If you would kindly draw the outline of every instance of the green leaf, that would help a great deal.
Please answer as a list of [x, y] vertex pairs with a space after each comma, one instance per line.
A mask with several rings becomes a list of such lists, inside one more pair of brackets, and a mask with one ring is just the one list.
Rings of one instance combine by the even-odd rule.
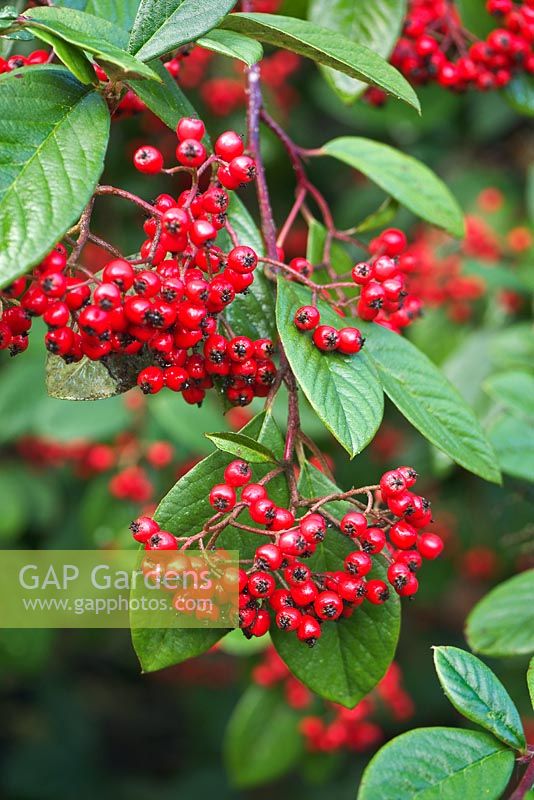
[[527, 417], [534, 417], [534, 375], [523, 371], [511, 371], [490, 376], [484, 383], [484, 389], [491, 397], [511, 410]]
[[[254, 249], [257, 254], [264, 254], [264, 245], [261, 233], [250, 213], [238, 196], [234, 193], [232, 193], [227, 213], [229, 221], [238, 238], [240, 244], [248, 245]], [[227, 240], [229, 250], [233, 246], [229, 238]]]
[[499, 800], [510, 778], [514, 764], [514, 753], [488, 734], [442, 727], [416, 729], [397, 737], [383, 747], [372, 759], [365, 770], [358, 794], [358, 800], [398, 800], [402, 798], [424, 800], [457, 800], [461, 798], [483, 798], [487, 800]]
[[232, 432], [223, 432], [219, 433], [206, 433], [205, 436], [220, 450], [251, 463], [276, 463], [276, 458], [269, 448], [256, 441], [252, 438], [243, 434]]
[[[288, 281], [281, 277], [278, 282], [277, 308], [276, 313], [278, 330], [287, 358], [299, 384], [313, 408], [326, 427], [343, 446], [352, 457], [361, 452], [372, 439], [380, 424], [383, 413], [383, 394], [374, 364], [364, 350], [354, 356], [346, 356], [336, 353], [324, 353], [314, 346], [310, 335], [300, 332], [295, 326], [293, 320], [296, 311], [300, 306], [311, 303], [311, 293], [309, 289]], [[341, 327], [340, 318], [324, 303], [319, 303], [322, 323]]]
[[512, 80], [503, 93], [509, 104], [519, 113], [528, 116], [534, 116], [534, 79], [532, 75], [518, 74]]
[[37, 37], [44, 42], [50, 45], [59, 59], [82, 84], [97, 84], [98, 80], [92, 65], [81, 49], [52, 34], [48, 31], [39, 29], [35, 31]]
[[160, 78], [161, 82], [138, 80], [129, 80], [128, 85], [154, 114], [174, 131], [179, 120], [185, 116], [197, 116], [193, 107], [176, 82], [159, 59], [155, 59], [148, 64]]
[[221, 25], [224, 29], [236, 31], [268, 44], [290, 50], [349, 76], [373, 85], [402, 100], [420, 111], [420, 106], [417, 96], [411, 86], [400, 73], [379, 55], [363, 45], [353, 42], [345, 36], [303, 20], [271, 14], [257, 13], [236, 13], [226, 17]]
[[467, 617], [466, 636], [471, 649], [486, 655], [502, 657], [534, 653], [534, 627], [532, 623], [532, 609], [534, 605], [534, 569], [530, 569], [502, 583], [484, 596]]
[[[400, 33], [406, 10], [406, 0], [361, 0], [357, 4], [351, 0], [312, 0], [308, 14], [310, 21], [342, 34], [356, 44], [364, 45], [385, 58], [390, 55]], [[347, 103], [353, 103], [366, 88], [366, 83], [352, 79], [337, 71], [325, 67], [324, 71], [328, 81], [340, 98]]]
[[532, 707], [534, 708], [534, 657], [530, 662], [527, 673], [527, 684], [529, 692]]
[[196, 44], [204, 48], [222, 55], [242, 61], [247, 65], [251, 66], [261, 60], [263, 56], [263, 49], [260, 43], [238, 33], [230, 31], [218, 29], [213, 29], [206, 35], [197, 40]]
[[508, 267], [486, 262], [473, 260], [473, 259], [462, 259], [462, 273], [466, 275], [482, 279], [487, 287], [491, 289], [500, 289], [502, 288], [525, 293], [529, 290], [518, 273]]
[[[391, 598], [383, 605], [377, 606], [367, 602], [355, 610], [353, 616], [333, 624], [324, 625], [320, 639], [310, 651], [295, 639], [274, 627], [271, 632], [273, 642], [278, 652], [294, 674], [314, 692], [327, 699], [350, 708], [354, 707], [382, 678], [393, 659], [398, 638], [400, 623], [400, 603], [396, 594], [392, 593]], [[315, 572], [342, 570], [343, 561], [347, 554], [354, 550], [354, 545], [338, 531], [333, 530], [328, 532], [325, 540], [309, 560], [308, 564]], [[302, 469], [299, 482], [299, 488], [302, 495], [309, 498], [326, 495], [340, 490], [320, 472], [307, 463]], [[326, 510], [339, 517], [352, 507], [345, 503], [337, 502], [326, 505]], [[380, 563], [375, 566], [371, 577], [385, 579], [385, 567]]]
[[527, 746], [519, 713], [508, 693], [498, 678], [484, 663], [470, 653], [455, 647], [434, 647], [434, 661], [438, 677], [447, 697], [456, 709], [466, 718], [486, 729], [505, 744], [516, 750], [524, 751]]
[[[64, 68], [55, 67], [38, 67], [0, 76], [0, 161], [3, 167], [0, 183], [0, 238], [4, 244], [0, 256], [0, 289], [44, 257], [80, 215], [92, 194], [102, 171], [109, 134], [109, 112], [101, 96], [83, 86]], [[39, 196], [39, 203], [35, 203], [35, 196]]]
[[496, 453], [499, 465], [503, 472], [525, 480], [534, 482], [534, 426], [531, 420], [526, 420], [507, 414], [503, 414], [493, 423], [488, 432], [489, 438]]
[[103, 19], [80, 11], [50, 7], [40, 7], [27, 10], [22, 18], [28, 26], [37, 36], [42, 29], [94, 55], [96, 60], [114, 77], [132, 77], [161, 80], [152, 69], [123, 49], [126, 37], [125, 32]]
[[340, 137], [327, 143], [322, 149], [327, 154], [349, 165], [361, 172], [416, 215], [458, 237], [464, 236], [464, 221], [461, 209], [445, 184], [423, 163], [385, 144], [360, 137]]
[[298, 731], [299, 716], [294, 709], [290, 708], [278, 690], [268, 689], [252, 685], [242, 696], [232, 715], [225, 734], [224, 745], [225, 760], [232, 784], [240, 788], [251, 787], [271, 781], [286, 773], [297, 761], [303, 750], [302, 739]]
[[46, 386], [48, 394], [52, 397], [65, 400], [98, 400], [124, 393], [135, 386], [139, 371], [147, 365], [145, 356], [125, 357], [118, 355], [111, 355], [100, 361], [93, 361], [84, 356], [81, 361], [70, 364], [66, 364], [59, 356], [47, 355]]
[[219, 647], [224, 653], [242, 658], [249, 657], [262, 652], [271, 646], [271, 640], [268, 633], [261, 637], [254, 637], [247, 639], [243, 634], [241, 629], [236, 628], [227, 633], [220, 642]]
[[[312, 265], [317, 266], [323, 264], [324, 250], [326, 239], [326, 227], [313, 218], [309, 224], [307, 242], [307, 248], [306, 257]], [[338, 274], [349, 272], [354, 262], [348, 252], [339, 242], [332, 241], [330, 251], [330, 259], [331, 265]]]
[[377, 210], [369, 215], [361, 222], [356, 227], [356, 232], [361, 233], [366, 232], [387, 226], [393, 220], [397, 213], [400, 204], [394, 199], [389, 196], [380, 206]]
[[[92, 14], [106, 20], [121, 29], [128, 34], [132, 27], [136, 15], [140, 0], [108, 0], [54, 0], [53, 5], [70, 8]], [[121, 46], [125, 47], [129, 38], [127, 34]]]
[[500, 483], [500, 475], [493, 450], [485, 436], [475, 415], [458, 392], [432, 362], [408, 340], [379, 325], [357, 322], [367, 337], [366, 348], [376, 363], [385, 392], [405, 417], [433, 444], [466, 469], [490, 481]]
[[130, 39], [129, 46], [130, 52], [136, 53], [141, 60], [147, 61], [163, 55], [183, 44], [193, 41], [217, 26], [228, 12], [234, 7], [236, 0], [167, 0], [163, 3], [159, 0], [141, 0]]
[[[191, 534], [198, 531], [213, 514], [208, 498], [211, 486], [222, 482], [224, 470], [229, 460], [227, 454], [217, 451], [201, 461], [175, 484], [159, 504], [155, 517], [161, 526], [178, 536]], [[200, 654], [208, 649], [226, 633], [224, 629], [214, 630], [169, 628], [165, 629], [135, 629], [136, 614], [132, 614], [132, 641], [143, 670], [147, 672], [157, 670], [179, 663]], [[281, 444], [278, 430], [270, 414], [264, 412], [253, 419], [239, 432], [264, 443], [276, 453]], [[240, 550], [240, 557], [248, 557], [249, 553], [240, 537], [240, 532], [226, 529], [218, 542], [219, 546]], [[287, 502], [287, 487], [283, 478], [269, 483], [270, 496], [278, 503]], [[268, 473], [270, 466], [258, 465], [253, 468], [255, 480]], [[248, 534], [248, 538], [257, 544], [255, 534]]]

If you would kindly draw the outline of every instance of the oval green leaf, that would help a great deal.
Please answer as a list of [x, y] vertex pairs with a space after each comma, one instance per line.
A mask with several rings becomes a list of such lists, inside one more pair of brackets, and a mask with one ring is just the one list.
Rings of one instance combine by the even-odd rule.
[[159, 59], [149, 62], [150, 67], [160, 77], [161, 82], [141, 80], [129, 80], [128, 85], [154, 114], [173, 130], [175, 129], [179, 120], [185, 116], [197, 116], [193, 107], [176, 82]]
[[[317, 694], [331, 701], [353, 708], [382, 678], [393, 659], [398, 638], [400, 625], [400, 603], [395, 593], [382, 607], [366, 602], [354, 611], [354, 615], [335, 624], [323, 626], [321, 637], [312, 649], [305, 647], [293, 636], [289, 636], [275, 627], [271, 631], [273, 642], [279, 654], [297, 678]], [[343, 559], [355, 548], [339, 531], [328, 531], [325, 540], [309, 560], [310, 567], [318, 572], [342, 570]], [[302, 495], [311, 498], [323, 496], [340, 490], [320, 472], [307, 463], [301, 471], [299, 486]], [[338, 518], [353, 506], [339, 502], [329, 504], [324, 507]], [[384, 579], [385, 569], [380, 563], [374, 568], [373, 577]]]
[[515, 76], [507, 87], [503, 94], [510, 105], [519, 113], [530, 117], [534, 116], [534, 80], [532, 76], [523, 73]]
[[385, 392], [405, 417], [433, 444], [466, 469], [490, 481], [500, 483], [500, 475], [496, 462], [496, 457], [474, 413], [458, 392], [429, 358], [405, 338], [377, 324], [358, 322], [358, 325], [367, 337], [366, 348], [376, 364]]
[[486, 729], [504, 743], [516, 750], [525, 751], [526, 741], [519, 713], [505, 688], [493, 672], [478, 658], [462, 649], [450, 646], [434, 647], [434, 661], [437, 674], [446, 695], [455, 708], [466, 718]]
[[128, 49], [145, 62], [168, 53], [181, 45], [195, 40], [217, 26], [225, 16], [234, 6], [237, 0], [167, 0], [163, 3], [159, 0], [141, 0], [134, 23]]
[[502, 657], [534, 653], [534, 626], [532, 622], [532, 609], [534, 605], [534, 569], [530, 569], [504, 582], [488, 593], [474, 608], [468, 616], [466, 628], [466, 636], [471, 649], [486, 655]]
[[126, 44], [127, 34], [120, 28], [99, 17], [76, 10], [50, 7], [40, 7], [27, 10], [21, 18], [36, 35], [39, 29], [47, 31], [69, 43], [93, 54], [96, 60], [103, 65], [106, 70], [115, 77], [145, 78], [160, 81], [158, 75], [147, 65], [123, 49]]
[[218, 29], [213, 29], [206, 35], [197, 40], [196, 44], [204, 48], [219, 54], [242, 61], [249, 67], [261, 60], [263, 56], [263, 49], [260, 43], [236, 32]]
[[[310, 21], [342, 34], [356, 44], [364, 45], [384, 58], [389, 56], [399, 36], [406, 11], [406, 0], [360, 0], [359, 4], [351, 0], [312, 0], [308, 13]], [[366, 88], [367, 83], [350, 78], [342, 73], [328, 68], [324, 68], [325, 75], [332, 88], [345, 103], [353, 103]]]
[[384, 59], [372, 50], [338, 33], [304, 20], [271, 14], [261, 13], [235, 13], [226, 17], [221, 25], [224, 29], [236, 31], [268, 44], [295, 52], [316, 62], [364, 82], [369, 83], [402, 100], [420, 111], [420, 105], [416, 94], [404, 77]]
[[[383, 413], [383, 394], [376, 369], [366, 352], [367, 347], [355, 356], [346, 356], [336, 353], [323, 353], [314, 346], [310, 335], [300, 332], [293, 323], [296, 310], [301, 306], [312, 302], [310, 289], [279, 277], [276, 314], [278, 330], [288, 360], [298, 382], [310, 403], [326, 427], [343, 446], [352, 457], [361, 452], [374, 436], [381, 422]], [[319, 303], [322, 323], [340, 327], [340, 318], [324, 303]]]
[[[3, 245], [0, 255], [0, 289], [41, 260], [79, 217], [92, 194], [102, 171], [109, 134], [110, 119], [107, 107], [101, 96], [82, 85], [63, 67], [34, 67], [30, 70], [4, 74], [0, 78], [0, 159], [3, 166], [0, 182], [0, 235]], [[49, 191], [52, 183], [55, 191]], [[37, 195], [40, 203], [34, 203]]]
[[497, 455], [498, 462], [503, 472], [534, 483], [534, 425], [531, 419], [524, 419], [504, 413], [497, 419], [488, 431], [488, 435]]
[[365, 770], [358, 794], [358, 800], [396, 800], [403, 798], [426, 800], [457, 800], [461, 798], [483, 798], [487, 800], [499, 800], [511, 776], [514, 764], [514, 754], [490, 735], [466, 730], [441, 727], [417, 729], [401, 735], [384, 746], [373, 758]]
[[43, 29], [34, 29], [35, 36], [52, 47], [57, 57], [82, 84], [97, 84], [98, 80], [92, 64], [81, 49], [52, 34], [48, 31]]
[[526, 417], [534, 417], [534, 374], [517, 370], [490, 376], [484, 383], [484, 389], [491, 397], [511, 410]]
[[358, 170], [419, 217], [447, 231], [458, 238], [464, 236], [464, 221], [461, 209], [445, 184], [426, 165], [388, 145], [361, 137], [340, 137], [327, 143], [322, 149], [327, 154]]
[[243, 434], [232, 432], [223, 432], [219, 433], [206, 433], [205, 436], [220, 450], [251, 463], [276, 463], [276, 458], [269, 448], [256, 441], [252, 438]]

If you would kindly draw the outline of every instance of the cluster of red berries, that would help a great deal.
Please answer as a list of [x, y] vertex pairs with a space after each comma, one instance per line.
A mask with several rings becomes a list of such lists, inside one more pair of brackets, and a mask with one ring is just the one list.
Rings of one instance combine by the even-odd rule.
[[[522, 71], [531, 75], [534, 71], [534, 3], [530, 0], [518, 3], [508, 0], [487, 0], [486, 5], [488, 12], [498, 18], [501, 26], [491, 31], [485, 40], [473, 40], [473, 36], [464, 30], [458, 9], [450, 0], [411, 0], [404, 26], [403, 35], [396, 44], [391, 61], [411, 82], [417, 85], [435, 82], [445, 88], [456, 91], [464, 91], [471, 88], [481, 91], [504, 88], [516, 73]], [[380, 90], [371, 89], [366, 96], [374, 104], [381, 104], [386, 98]]]
[[410, 273], [417, 268], [417, 261], [409, 250], [406, 236], [403, 231], [395, 228], [385, 229], [379, 236], [371, 240], [369, 247], [371, 257], [368, 261], [357, 263], [352, 270], [352, 278], [355, 284], [362, 288], [357, 304], [357, 314], [363, 320], [376, 322], [398, 332], [409, 325], [420, 316], [422, 305], [418, 296], [407, 289], [407, 280]]
[[[389, 588], [383, 580], [367, 578], [373, 566], [372, 557], [384, 551], [388, 554], [388, 581], [400, 596], [412, 596], [419, 589], [415, 574], [424, 559], [434, 559], [440, 554], [444, 544], [436, 534], [420, 532], [432, 519], [430, 505], [426, 499], [410, 492], [418, 476], [412, 468], [404, 467], [385, 473], [380, 482], [380, 497], [397, 521], [380, 522], [383, 527], [369, 526], [366, 515], [357, 511], [346, 513], [338, 527], [359, 547], [346, 556], [343, 571], [315, 574], [302, 560], [312, 555], [327, 533], [327, 522], [320, 513], [310, 513], [297, 522], [292, 512], [279, 507], [270, 499], [264, 486], [250, 482], [252, 476], [250, 467], [245, 461], [233, 461], [225, 472], [225, 483], [213, 487], [210, 493], [210, 503], [216, 511], [224, 513], [233, 510], [238, 502], [246, 506], [252, 520], [273, 533], [273, 541], [257, 548], [252, 569], [248, 573], [240, 569], [240, 625], [246, 636], [262, 636], [269, 630], [272, 614], [279, 629], [290, 632], [295, 631], [298, 639], [312, 647], [321, 635], [321, 624], [347, 617], [366, 599], [373, 604], [382, 604], [389, 598]], [[239, 502], [235, 491], [237, 487], [243, 487]]]
[[377, 746], [384, 738], [382, 727], [374, 718], [378, 710], [385, 708], [395, 720], [404, 721], [414, 714], [414, 703], [403, 687], [400, 668], [395, 662], [391, 664], [386, 674], [370, 695], [351, 709], [326, 701], [317, 701], [309, 689], [293, 676], [272, 645], [264, 653], [261, 662], [252, 670], [252, 681], [265, 688], [281, 687], [287, 704], [297, 711], [306, 711], [307, 715], [300, 719], [298, 729], [305, 741], [308, 750], [325, 753], [339, 751], [362, 752]]
[[[275, 376], [271, 341], [237, 336], [227, 340], [217, 333], [218, 315], [251, 284], [258, 260], [253, 248], [237, 245], [227, 254], [215, 244], [219, 231], [224, 227], [229, 199], [228, 191], [255, 178], [254, 160], [244, 154], [243, 140], [231, 130], [217, 138], [214, 155], [209, 157], [201, 140], [206, 130], [201, 120], [185, 118], [179, 122], [177, 155], [180, 164], [197, 176], [199, 166], [212, 166], [215, 171], [205, 191], [193, 189], [183, 191], [177, 199], [165, 193], [155, 200], [153, 215], [148, 217], [143, 226], [148, 237], [141, 246], [139, 268], [125, 259], [115, 259], [105, 265], [100, 277], [77, 277], [68, 265], [66, 248], [60, 243], [34, 270], [30, 280], [22, 276], [0, 294], [5, 306], [0, 323], [0, 349], [9, 348], [13, 356], [26, 348], [33, 317], [42, 316], [49, 329], [45, 339], [47, 350], [69, 362], [78, 361], [84, 356], [97, 361], [113, 354], [131, 356], [139, 353], [149, 365], [138, 374], [138, 384], [145, 393], [155, 393], [165, 386], [181, 393], [188, 403], [200, 403], [216, 379], [232, 404], [245, 406], [256, 396], [266, 396]], [[159, 172], [164, 164], [158, 149], [147, 146], [136, 151], [134, 162], [143, 173]]]
[[312, 338], [313, 344], [320, 350], [324, 352], [331, 352], [336, 351], [345, 355], [353, 355], [360, 351], [365, 341], [358, 329], [353, 327], [345, 327], [339, 330], [329, 325], [319, 325], [320, 319], [320, 313], [316, 306], [307, 305], [297, 309], [294, 316], [294, 324], [301, 331], [313, 331]]
[[39, 49], [31, 52], [27, 55], [14, 54], [6, 59], [0, 57], [0, 74], [12, 71], [21, 67], [41, 65], [47, 63], [50, 55], [47, 51]]

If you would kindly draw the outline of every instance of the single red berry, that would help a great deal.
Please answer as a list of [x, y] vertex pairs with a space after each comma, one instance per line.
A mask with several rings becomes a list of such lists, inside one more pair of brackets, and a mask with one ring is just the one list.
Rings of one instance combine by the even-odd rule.
[[280, 611], [290, 607], [294, 607], [294, 603], [288, 590], [284, 589], [276, 589], [268, 600], [272, 608], [276, 611]]
[[417, 530], [411, 525], [404, 520], [400, 520], [390, 527], [389, 538], [392, 545], [401, 550], [407, 550], [411, 548], [416, 544], [417, 538]]
[[389, 590], [385, 582], [377, 579], [367, 581], [366, 596], [371, 603], [378, 605], [383, 604], [389, 597]]
[[276, 570], [280, 568], [283, 560], [283, 555], [279, 547], [272, 543], [268, 543], [260, 546], [255, 550], [254, 564], [261, 569], [267, 569]]
[[164, 377], [163, 370], [157, 367], [147, 367], [138, 374], [137, 380], [137, 384], [141, 389], [144, 394], [155, 394], [163, 388], [164, 384]]
[[314, 601], [320, 592], [313, 581], [309, 580], [290, 587], [290, 594], [297, 606], [305, 607]]
[[305, 553], [309, 545], [303, 535], [298, 531], [286, 531], [279, 536], [278, 545], [284, 554], [291, 556], [300, 556]]
[[295, 326], [300, 330], [305, 331], [312, 330], [316, 328], [320, 321], [320, 313], [316, 307], [310, 306], [302, 306], [295, 312], [294, 321]]
[[203, 164], [207, 157], [207, 152], [205, 146], [199, 141], [192, 138], [182, 140], [176, 149], [176, 158], [181, 165], [193, 168], [197, 168]]
[[250, 481], [252, 474], [250, 466], [246, 461], [238, 459], [231, 462], [226, 468], [224, 472], [224, 479], [226, 483], [233, 487], [238, 487], [243, 486]]
[[432, 560], [438, 557], [441, 553], [444, 547], [443, 540], [437, 534], [429, 533], [424, 533], [419, 536], [417, 544], [417, 549], [423, 558]]
[[229, 163], [228, 167], [230, 174], [233, 178], [241, 183], [247, 183], [253, 181], [256, 175], [256, 166], [254, 160], [248, 156], [243, 155], [233, 158]]
[[240, 274], [252, 272], [256, 268], [258, 261], [258, 257], [256, 253], [251, 247], [245, 246], [237, 246], [229, 252], [227, 261], [228, 265], [228, 268]]
[[373, 276], [373, 269], [371, 265], [366, 262], [360, 262], [355, 265], [352, 269], [352, 278], [355, 283], [362, 286], [366, 284], [370, 281]]
[[115, 259], [107, 264], [104, 268], [102, 275], [103, 280], [107, 282], [113, 282], [124, 292], [128, 291], [134, 283], [135, 273], [133, 268], [130, 263], [122, 259]]
[[351, 537], [358, 537], [364, 534], [367, 528], [367, 519], [363, 513], [352, 511], [344, 515], [340, 523], [341, 532]]
[[241, 500], [248, 505], [251, 505], [267, 497], [267, 492], [264, 486], [259, 484], [251, 483], [243, 488], [241, 495]]
[[149, 538], [145, 543], [145, 550], [174, 550], [178, 549], [177, 539], [169, 532], [167, 531], [160, 530]]
[[233, 131], [226, 131], [217, 138], [214, 148], [215, 154], [227, 162], [242, 155], [244, 150], [244, 145], [240, 136]]
[[396, 590], [401, 597], [410, 597], [416, 594], [419, 587], [419, 583], [416, 577], [412, 572], [407, 581], [403, 586]]
[[397, 497], [403, 494], [407, 487], [403, 476], [401, 472], [397, 470], [392, 470], [383, 474], [380, 480], [380, 488], [383, 498]]
[[395, 561], [402, 563], [407, 565], [412, 572], [416, 572], [422, 565], [422, 558], [420, 553], [416, 550], [412, 550], [402, 551], [398, 551], [395, 555]]
[[284, 631], [293, 631], [298, 629], [302, 620], [302, 613], [297, 608], [288, 607], [277, 612], [276, 617], [276, 623], [277, 627]]
[[176, 127], [176, 134], [180, 140], [191, 139], [201, 140], [205, 134], [205, 125], [200, 119], [189, 117], [183, 117], [178, 123]]
[[270, 523], [274, 517], [276, 507], [272, 500], [266, 497], [253, 502], [250, 506], [249, 511], [250, 515], [254, 522], [266, 525]]
[[314, 646], [321, 635], [321, 628], [319, 622], [310, 615], [304, 615], [297, 630], [297, 638], [311, 647]]
[[375, 527], [370, 527], [361, 535], [360, 540], [364, 552], [374, 555], [380, 553], [383, 549], [386, 543], [386, 537], [384, 532], [382, 529]]
[[251, 636], [260, 637], [266, 634], [269, 630], [271, 618], [269, 612], [264, 608], [258, 610], [256, 617], [253, 623], [249, 626], [248, 631]]
[[272, 575], [264, 571], [258, 571], [251, 574], [248, 579], [247, 587], [250, 595], [256, 598], [267, 598], [275, 591], [275, 581]]
[[344, 563], [345, 570], [352, 575], [356, 575], [362, 577], [366, 575], [371, 571], [372, 565], [372, 560], [369, 554], [362, 551], [355, 551], [346, 556]]
[[383, 255], [376, 259], [373, 264], [373, 276], [377, 281], [382, 282], [392, 277], [398, 273], [399, 269], [397, 264], [393, 259], [386, 255]]
[[287, 530], [293, 526], [295, 521], [294, 514], [288, 509], [276, 507], [273, 518], [268, 525], [269, 529], [273, 531], [282, 531]]
[[163, 168], [164, 163], [163, 156], [160, 150], [150, 145], [144, 145], [135, 152], [133, 160], [134, 165], [139, 172], [146, 174], [158, 174]]
[[412, 467], [406, 466], [398, 467], [397, 471], [401, 473], [402, 477], [404, 478], [405, 484], [407, 489], [411, 488], [416, 482], [418, 475], [416, 471]]
[[234, 488], [226, 484], [219, 484], [212, 487], [209, 496], [209, 502], [214, 509], [219, 512], [224, 512], [231, 511], [234, 507], [236, 503], [236, 494]]
[[135, 540], [139, 542], [144, 543], [152, 536], [160, 531], [160, 526], [155, 520], [147, 516], [140, 516], [129, 525], [130, 529]]
[[339, 340], [337, 349], [343, 354], [350, 355], [358, 353], [361, 349], [365, 340], [358, 329], [351, 327], [339, 329], [338, 335]]
[[316, 347], [322, 351], [333, 351], [337, 349], [339, 341], [339, 336], [336, 329], [327, 325], [321, 325], [316, 328], [313, 334], [312, 339]]
[[307, 542], [319, 542], [324, 540], [326, 529], [326, 523], [323, 517], [320, 514], [314, 513], [308, 515], [301, 520], [299, 524], [301, 534], [303, 535]]
[[319, 618], [325, 620], [335, 620], [340, 616], [343, 610], [343, 601], [337, 593], [332, 591], [323, 591], [314, 599], [314, 610]]
[[399, 593], [402, 588], [406, 585], [412, 576], [412, 573], [407, 565], [400, 562], [394, 562], [388, 567], [387, 574], [388, 581], [395, 589]]

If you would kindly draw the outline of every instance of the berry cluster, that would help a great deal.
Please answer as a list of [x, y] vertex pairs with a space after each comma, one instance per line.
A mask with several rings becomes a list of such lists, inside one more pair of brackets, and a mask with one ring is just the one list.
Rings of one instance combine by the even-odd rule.
[[360, 351], [365, 341], [358, 329], [353, 327], [345, 327], [339, 330], [329, 325], [319, 325], [320, 319], [320, 311], [314, 306], [301, 306], [296, 312], [294, 318], [294, 324], [301, 331], [313, 331], [312, 340], [315, 346], [320, 350], [324, 352], [336, 351], [345, 355], [353, 355]]
[[311, 692], [293, 675], [272, 646], [265, 651], [260, 663], [252, 670], [252, 681], [265, 688], [281, 687], [287, 704], [296, 711], [307, 712], [299, 721], [298, 729], [305, 741], [308, 751], [329, 753], [341, 751], [362, 752], [377, 746], [384, 739], [384, 732], [376, 717], [377, 711], [385, 708], [396, 721], [403, 721], [414, 715], [413, 701], [403, 688], [400, 668], [395, 662], [391, 664], [386, 674], [369, 695], [351, 710], [334, 703], [325, 701], [318, 702]]
[[46, 64], [49, 60], [50, 55], [47, 51], [40, 49], [28, 53], [28, 55], [13, 54], [7, 59], [0, 57], [0, 74], [13, 71], [22, 67]]
[[[117, 258], [106, 264], [100, 276], [80, 274], [77, 265], [69, 265], [67, 249], [60, 243], [34, 270], [28, 285], [27, 277], [21, 277], [0, 294], [5, 306], [0, 323], [0, 349], [9, 348], [13, 356], [26, 348], [33, 317], [41, 316], [49, 328], [45, 338], [47, 350], [70, 363], [85, 357], [98, 361], [111, 355], [140, 356], [147, 365], [139, 372], [137, 382], [145, 394], [157, 393], [164, 386], [181, 393], [188, 403], [200, 403], [216, 379], [232, 404], [244, 406], [256, 396], [266, 396], [275, 377], [271, 342], [239, 336], [223, 337], [217, 333], [219, 316], [231, 302], [251, 285], [258, 260], [253, 248], [236, 244], [227, 254], [215, 244], [219, 231], [225, 227], [230, 191], [254, 179], [255, 161], [245, 154], [242, 140], [233, 130], [222, 134], [216, 141], [214, 155], [209, 156], [203, 143], [204, 125], [199, 119], [182, 118], [177, 127], [179, 166], [170, 171], [190, 172], [193, 185], [176, 199], [167, 193], [158, 197], [143, 227], [147, 237], [140, 249], [140, 259], [134, 262]], [[142, 173], [151, 174], [163, 170], [163, 159], [158, 149], [146, 145], [135, 152], [134, 163]], [[204, 190], [198, 189], [198, 179], [211, 169], [212, 174]]]
[[[530, 0], [517, 3], [512, 0], [486, 0], [487, 11], [498, 19], [500, 26], [491, 31], [485, 40], [477, 40], [463, 28], [458, 10], [450, 0], [411, 0], [404, 26], [403, 35], [396, 44], [391, 61], [411, 82], [417, 85], [435, 82], [445, 88], [458, 92], [472, 88], [481, 91], [501, 88], [507, 85], [516, 73], [522, 71], [530, 74], [534, 73], [534, 3]], [[368, 101], [378, 105], [385, 101], [385, 96], [380, 90], [372, 89], [367, 93]]]
[[[253, 567], [247, 572], [241, 568], [239, 579], [240, 603], [239, 610], [240, 626], [247, 637], [264, 635], [270, 627], [272, 614], [279, 629], [296, 632], [297, 638], [311, 646], [320, 638], [322, 623], [350, 616], [365, 599], [374, 604], [383, 604], [389, 597], [389, 586], [382, 580], [367, 577], [373, 566], [372, 557], [384, 552], [389, 563], [387, 579], [399, 596], [413, 596], [419, 588], [416, 573], [424, 559], [435, 559], [444, 546], [439, 536], [420, 530], [432, 521], [430, 505], [426, 499], [410, 491], [418, 476], [412, 468], [402, 467], [384, 474], [377, 489], [388, 511], [349, 511], [337, 525], [342, 533], [353, 541], [357, 548], [346, 556], [343, 571], [316, 574], [302, 561], [312, 555], [327, 534], [327, 518], [320, 513], [320, 505], [297, 522], [292, 511], [277, 506], [269, 497], [266, 487], [260, 483], [251, 483], [252, 471], [246, 461], [236, 460], [229, 464], [224, 472], [225, 483], [212, 486], [209, 497], [210, 504], [218, 514], [247, 509], [252, 521], [272, 532], [272, 541], [256, 548]], [[147, 548], [174, 547], [173, 537], [166, 533], [162, 543], [156, 531], [156, 540], [143, 536]], [[375, 516], [375, 525], [369, 525], [368, 516]], [[240, 499], [235, 489], [241, 489]]]
[[371, 240], [369, 247], [371, 257], [368, 261], [357, 263], [352, 270], [352, 278], [355, 284], [361, 287], [361, 291], [356, 308], [358, 316], [363, 320], [376, 322], [398, 332], [409, 325], [420, 316], [422, 306], [419, 297], [413, 292], [408, 292], [407, 283], [408, 276], [417, 266], [417, 261], [409, 251], [406, 235], [399, 229], [391, 228], [385, 230], [377, 237]]

